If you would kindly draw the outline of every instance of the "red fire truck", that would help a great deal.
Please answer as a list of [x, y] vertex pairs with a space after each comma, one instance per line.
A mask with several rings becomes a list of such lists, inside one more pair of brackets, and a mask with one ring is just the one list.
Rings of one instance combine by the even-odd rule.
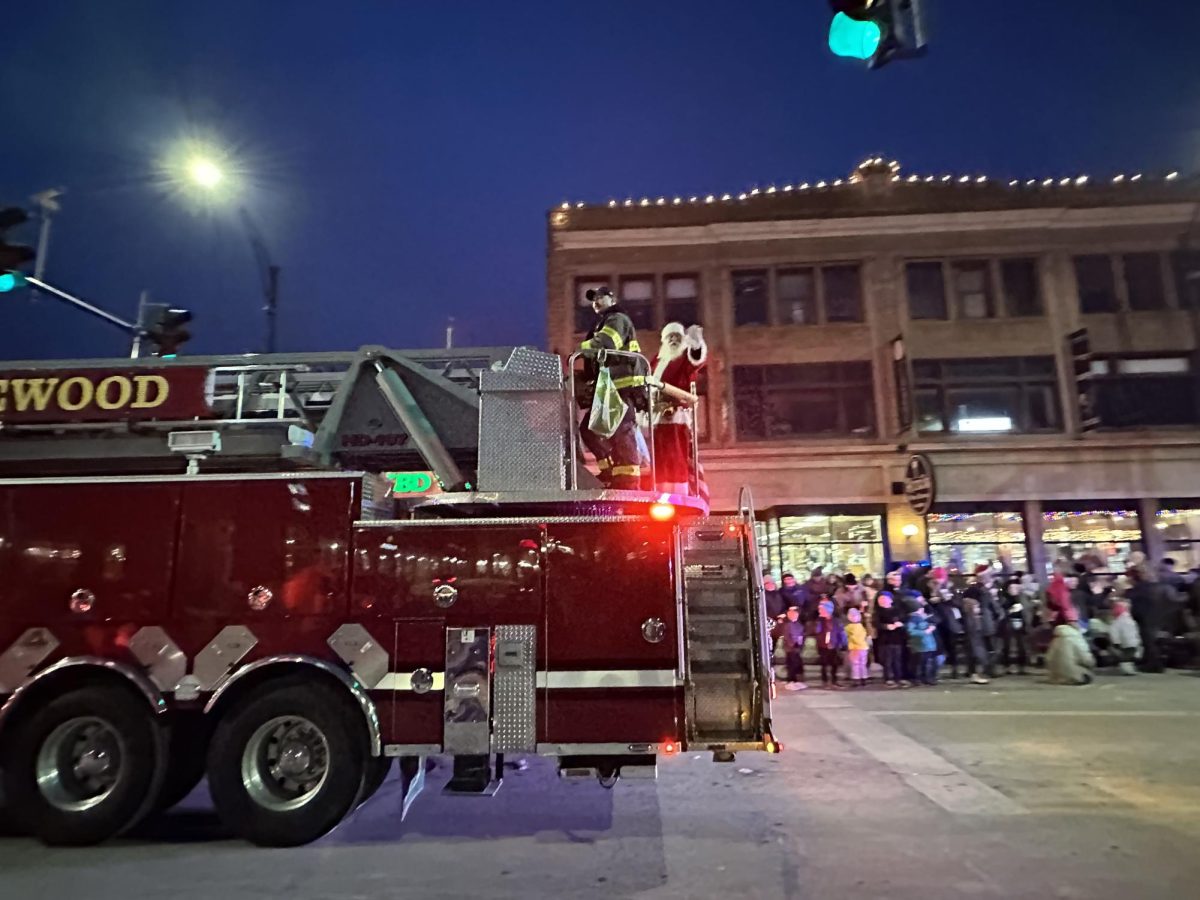
[[[207, 777], [216, 810], [230, 830], [260, 845], [297, 845], [324, 835], [376, 789], [397, 760], [407, 808], [422, 786], [427, 756], [442, 756], [454, 767], [447, 790], [487, 795], [499, 785], [505, 755], [554, 756], [564, 776], [653, 777], [658, 758], [701, 749], [727, 761], [738, 751], [776, 751], [770, 720], [772, 679], [751, 505], [715, 518], [693, 497], [604, 490], [576, 460], [573, 407], [560, 358], [528, 349], [418, 352], [365, 348], [355, 353], [9, 364], [0, 378], [0, 818], [52, 844], [99, 842], [172, 805]], [[404, 482], [443, 490], [399, 498], [381, 473], [431, 472]]]

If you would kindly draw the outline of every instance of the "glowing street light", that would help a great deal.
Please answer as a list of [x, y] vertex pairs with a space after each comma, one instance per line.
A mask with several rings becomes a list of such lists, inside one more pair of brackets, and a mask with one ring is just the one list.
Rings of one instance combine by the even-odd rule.
[[221, 168], [210, 159], [203, 157], [194, 157], [187, 162], [185, 169], [187, 176], [194, 184], [205, 189], [213, 189], [223, 181], [225, 176]]

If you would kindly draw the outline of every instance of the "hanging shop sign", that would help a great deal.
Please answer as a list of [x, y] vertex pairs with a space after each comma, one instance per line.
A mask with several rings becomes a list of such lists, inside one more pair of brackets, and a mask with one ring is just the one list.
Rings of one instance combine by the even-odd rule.
[[910, 457], [906, 466], [904, 481], [904, 493], [910, 508], [916, 513], [923, 516], [929, 513], [936, 499], [936, 481], [933, 463], [926, 454], [915, 454]]

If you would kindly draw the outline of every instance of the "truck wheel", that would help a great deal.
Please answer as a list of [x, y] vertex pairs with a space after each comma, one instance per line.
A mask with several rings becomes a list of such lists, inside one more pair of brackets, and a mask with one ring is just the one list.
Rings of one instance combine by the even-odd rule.
[[148, 812], [158, 794], [165, 766], [165, 737], [146, 704], [120, 688], [96, 687], [72, 690], [50, 701], [18, 724], [3, 758], [4, 795], [18, 826], [52, 845], [81, 845], [99, 843], [132, 827]]
[[393, 761], [391, 757], [382, 756], [369, 758], [366, 764], [363, 784], [359, 804], [365, 803], [379, 790], [390, 772]]
[[366, 733], [358, 714], [334, 688], [309, 681], [290, 680], [264, 686], [246, 698], [219, 721], [208, 754], [209, 787], [216, 808], [224, 823], [243, 838], [262, 846], [294, 846], [311, 842], [334, 828], [357, 804], [369, 752]]

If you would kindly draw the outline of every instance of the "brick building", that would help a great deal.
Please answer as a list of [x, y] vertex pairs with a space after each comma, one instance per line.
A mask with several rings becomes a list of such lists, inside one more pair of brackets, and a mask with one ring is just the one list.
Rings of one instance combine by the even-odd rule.
[[[733, 508], [740, 484], [751, 485], [773, 568], [805, 572], [813, 565], [879, 573], [887, 561], [925, 559], [962, 566], [1006, 556], [1039, 572], [1057, 557], [1096, 548], [1117, 567], [1134, 547], [1200, 565], [1200, 280], [1200, 179], [1170, 175], [998, 182], [979, 176], [913, 175], [882, 159], [871, 159], [839, 181], [774, 186], [738, 194], [614, 200], [598, 204], [564, 204], [548, 214], [548, 330], [551, 348], [562, 353], [576, 345], [592, 314], [580, 301], [588, 287], [609, 283], [633, 318], [650, 353], [666, 320], [704, 325], [711, 357], [700, 420], [702, 454], [716, 509]], [[929, 514], [919, 516], [903, 494], [907, 468], [914, 453], [932, 466], [937, 488]], [[1090, 409], [1080, 405], [1076, 366], [1083, 370]], [[1068, 338], [1085, 328], [1090, 360]]]

